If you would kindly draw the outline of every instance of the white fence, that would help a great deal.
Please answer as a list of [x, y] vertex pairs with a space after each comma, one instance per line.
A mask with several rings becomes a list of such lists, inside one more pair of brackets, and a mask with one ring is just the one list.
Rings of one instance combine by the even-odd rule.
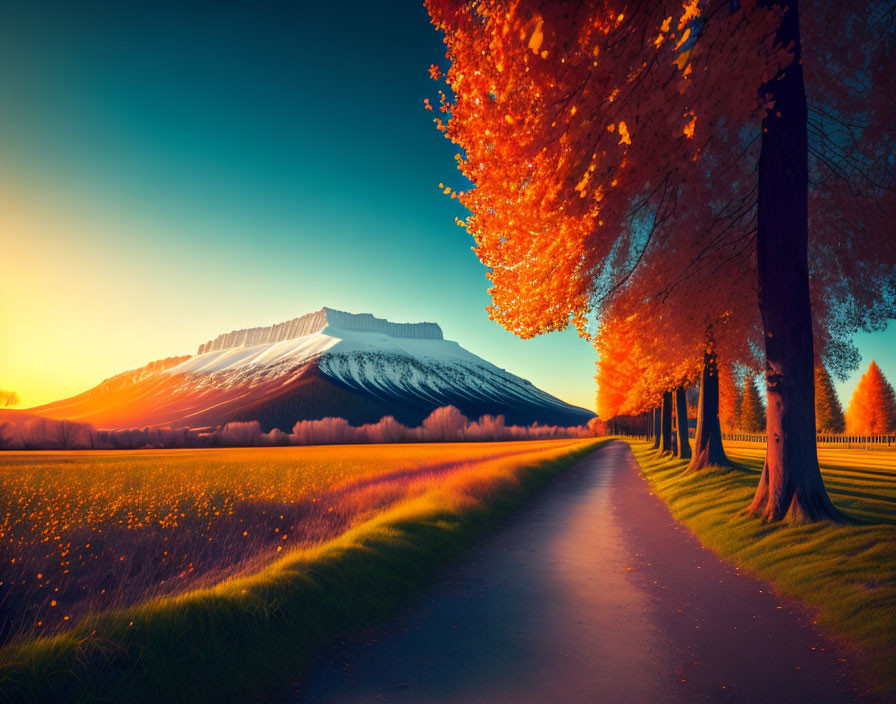
[[[879, 435], [875, 436], [818, 434], [816, 438], [819, 446], [831, 448], [862, 449], [896, 449], [896, 435]], [[766, 443], [766, 434], [722, 434], [723, 440], [749, 442]]]

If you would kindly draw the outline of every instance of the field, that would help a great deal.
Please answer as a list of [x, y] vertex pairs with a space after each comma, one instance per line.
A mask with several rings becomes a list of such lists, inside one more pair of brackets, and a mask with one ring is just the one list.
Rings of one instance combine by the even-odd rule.
[[774, 583], [778, 590], [818, 609], [818, 623], [829, 632], [860, 646], [878, 685], [889, 691], [896, 690], [896, 457], [887, 453], [854, 450], [820, 449], [819, 455], [825, 482], [835, 504], [854, 521], [850, 524], [835, 525], [825, 522], [807, 525], [764, 524], [743, 514], [757, 487], [764, 457], [764, 448], [756, 444], [726, 442], [726, 452], [735, 465], [731, 470], [712, 468], [702, 472], [685, 473], [686, 462], [658, 457], [650, 444], [632, 441], [632, 448], [645, 476], [679, 521], [688, 526], [707, 546], [729, 560]]
[[[552, 440], [528, 442], [254, 448], [245, 449], [3, 454], [0, 472], [0, 532], [2, 536], [2, 605], [6, 644], [0, 682], [24, 695], [62, 699], [115, 694], [163, 699], [189, 678], [197, 698], [244, 692], [278, 672], [286, 659], [297, 664], [336, 630], [356, 628], [387, 610], [426, 576], [430, 567], [458, 549], [485, 524], [526, 494], [527, 490], [594, 447], [594, 440]], [[196, 667], [220, 668], [208, 682], [195, 681]], [[106, 659], [115, 652], [114, 667]]]

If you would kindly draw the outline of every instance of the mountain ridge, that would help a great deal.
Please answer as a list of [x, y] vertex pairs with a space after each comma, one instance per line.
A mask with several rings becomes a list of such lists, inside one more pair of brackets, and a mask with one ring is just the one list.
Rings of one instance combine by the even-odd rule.
[[111, 378], [77, 396], [29, 410], [45, 416], [90, 422], [100, 428], [149, 427], [210, 427], [233, 421], [258, 420], [266, 430], [291, 428], [297, 421], [339, 416], [354, 424], [375, 423], [388, 414], [407, 425], [417, 425], [438, 406], [454, 405], [470, 419], [485, 415], [503, 415], [509, 424], [582, 425], [595, 414], [567, 403], [444, 338], [437, 323], [396, 323], [368, 314], [356, 314], [324, 308], [276, 325], [230, 331], [200, 345], [196, 355], [163, 359]]
[[378, 332], [393, 337], [404, 337], [420, 339], [444, 339], [442, 331], [438, 324], [429, 322], [413, 323], [396, 323], [365, 313], [361, 314], [349, 313], [326, 307], [319, 310], [284, 322], [267, 326], [240, 329], [222, 334], [199, 346], [197, 354], [237, 347], [244, 347], [283, 341], [294, 339], [318, 332], [329, 326], [340, 329], [358, 332]]

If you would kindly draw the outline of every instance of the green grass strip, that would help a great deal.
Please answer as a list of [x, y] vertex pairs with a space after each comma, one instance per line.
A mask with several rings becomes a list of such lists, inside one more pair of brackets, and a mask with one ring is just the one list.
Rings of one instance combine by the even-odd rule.
[[341, 635], [355, 633], [388, 617], [411, 595], [431, 579], [435, 569], [463, 551], [554, 476], [603, 444], [597, 440], [552, 460], [480, 477], [472, 495], [443, 496], [437, 491], [403, 503], [321, 546], [292, 553], [256, 575], [120, 611], [95, 614], [64, 635], [16, 643], [0, 655], [0, 699], [6, 701], [73, 702], [221, 702], [258, 700], [300, 675], [320, 648]]
[[738, 457], [736, 448], [728, 454], [735, 462], [733, 469], [712, 468], [692, 473], [685, 472], [687, 462], [657, 455], [650, 445], [630, 441], [633, 453], [654, 492], [668, 505], [674, 517], [688, 528], [708, 547], [725, 559], [773, 583], [778, 591], [817, 609], [819, 625], [832, 635], [842, 637], [862, 649], [874, 686], [886, 692], [896, 691], [896, 513], [893, 503], [874, 499], [893, 494], [892, 478], [869, 492], [860, 469], [848, 477], [841, 465], [834, 471], [821, 467], [834, 503], [860, 522], [856, 525], [841, 525], [825, 522], [803, 525], [785, 523], [766, 524], [744, 514], [758, 483], [762, 460]]

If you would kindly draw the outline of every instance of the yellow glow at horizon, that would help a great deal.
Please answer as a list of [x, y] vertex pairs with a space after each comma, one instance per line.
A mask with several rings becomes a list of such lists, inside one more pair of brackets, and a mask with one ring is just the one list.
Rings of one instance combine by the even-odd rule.
[[[171, 349], [160, 356], [183, 351], [183, 341], [168, 336], [163, 325], [154, 330], [151, 339], [135, 335], [127, 316], [145, 316], [154, 294], [147, 288], [147, 272], [131, 261], [134, 270], [120, 271], [126, 249], [118, 235], [124, 224], [100, 219], [65, 201], [35, 198], [7, 183], [0, 183], [0, 246], [4, 255], [0, 280], [0, 388], [18, 391], [23, 409], [81, 393], [106, 378], [151, 361], [158, 352]], [[168, 283], [160, 280], [156, 290]], [[128, 282], [126, 291], [120, 282]], [[125, 323], [120, 329], [116, 321]]]
[[[198, 233], [213, 241], [214, 231], [204, 231], [194, 222], [137, 220], [132, 213], [116, 211], [114, 202], [100, 216], [90, 204], [56, 190], [18, 187], [0, 170], [0, 388], [18, 392], [21, 402], [16, 408], [25, 409], [80, 394], [112, 376], [164, 357], [194, 353], [200, 343], [230, 329], [279, 322], [322, 305], [332, 305], [332, 294], [354, 300], [359, 292], [344, 288], [344, 282], [334, 282], [335, 290], [322, 290], [311, 280], [306, 287], [280, 275], [272, 280], [269, 270], [270, 258], [263, 255], [251, 262], [228, 253], [191, 246], [189, 241]], [[581, 384], [574, 381], [560, 388], [524, 368], [509, 368], [567, 402], [594, 409], [594, 386], [587, 377]], [[507, 361], [461, 332], [453, 336], [461, 345], [503, 367]], [[155, 243], [159, 231], [170, 235], [167, 244]], [[272, 304], [259, 308], [259, 289]], [[184, 242], [183, 248], [171, 248], [171, 238]]]

